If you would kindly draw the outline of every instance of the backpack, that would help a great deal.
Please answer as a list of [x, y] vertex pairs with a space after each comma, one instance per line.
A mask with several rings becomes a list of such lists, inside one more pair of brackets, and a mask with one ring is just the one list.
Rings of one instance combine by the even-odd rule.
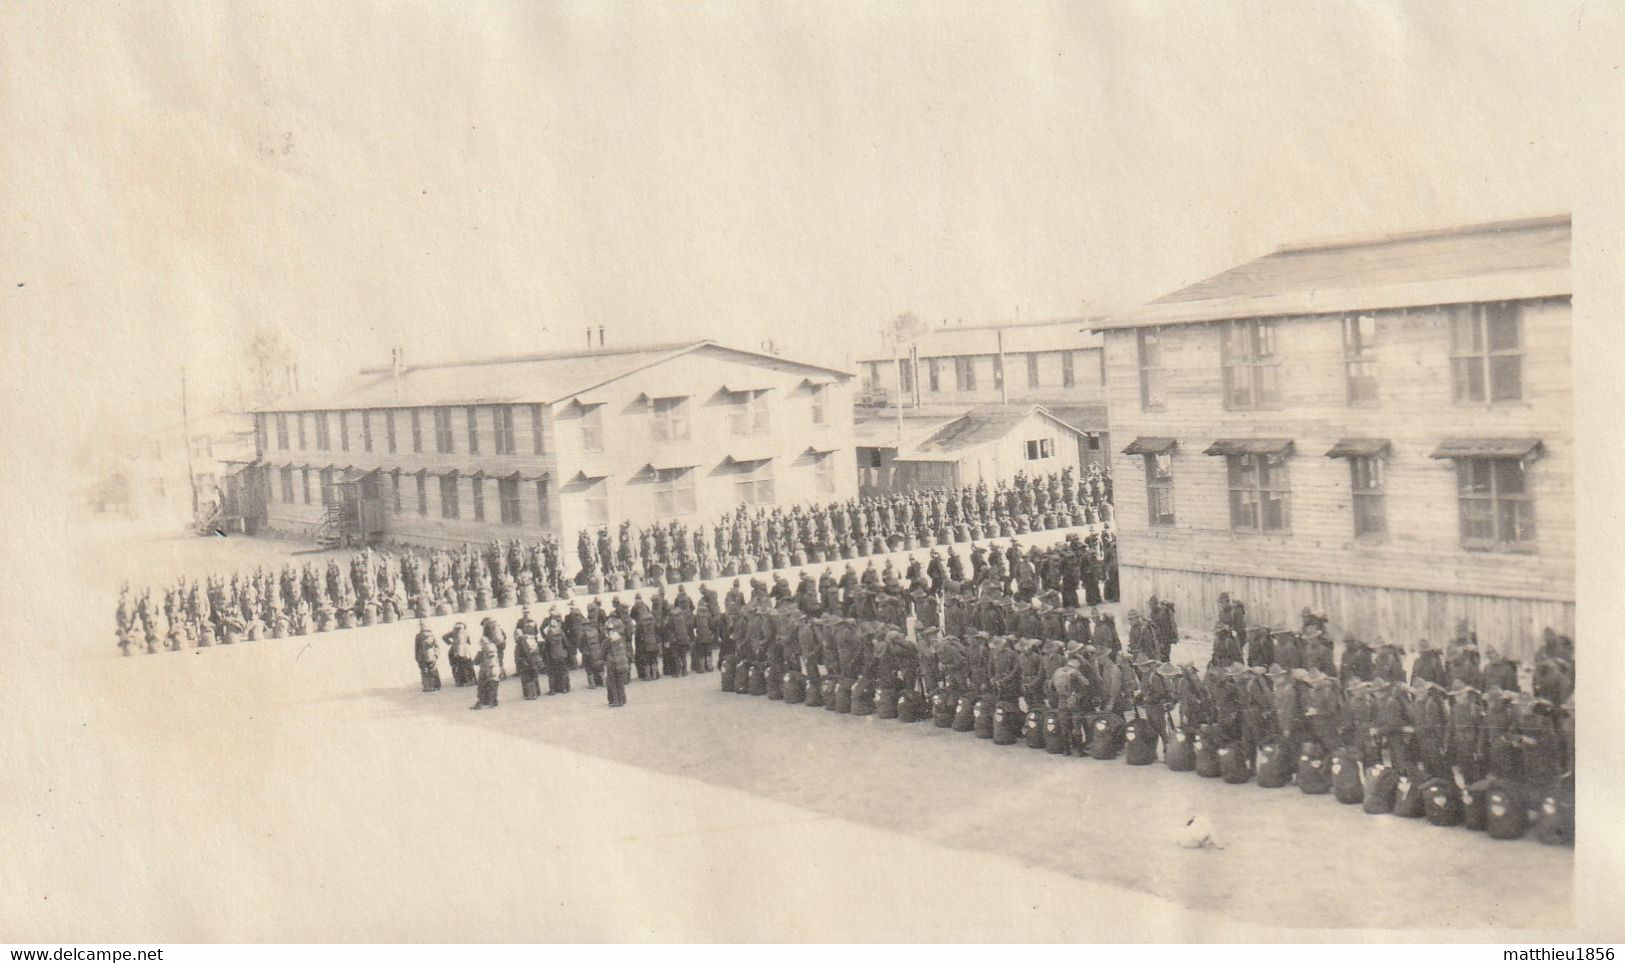
[[1535, 836], [1542, 844], [1573, 846], [1575, 835], [1575, 803], [1572, 777], [1564, 777], [1551, 792], [1542, 798], [1533, 827]]
[[1425, 781], [1420, 788], [1423, 799], [1424, 815], [1430, 824], [1445, 827], [1461, 825], [1463, 818], [1460, 799], [1455, 783], [1445, 778], [1435, 778]]
[[1024, 723], [1024, 732], [1026, 744], [1031, 748], [1044, 750], [1047, 746], [1045, 726], [1045, 710], [1033, 708], [1027, 711]]
[[1165, 762], [1170, 771], [1181, 772], [1193, 771], [1195, 767], [1194, 748], [1194, 730], [1181, 727], [1173, 730], [1172, 737], [1167, 744], [1165, 754]]
[[1226, 784], [1244, 784], [1252, 778], [1251, 761], [1243, 750], [1242, 742], [1236, 741], [1224, 745], [1218, 749], [1218, 753], [1221, 777]]
[[1332, 777], [1332, 793], [1339, 803], [1352, 805], [1363, 802], [1364, 790], [1362, 785], [1359, 759], [1355, 750], [1346, 747], [1335, 750], [1331, 755], [1329, 765]]
[[866, 678], [860, 677], [851, 685], [850, 714], [861, 716], [874, 714], [876, 707], [876, 697], [874, 683]]
[[1425, 811], [1422, 787], [1424, 780], [1419, 772], [1405, 772], [1399, 776], [1395, 790], [1392, 814], [1405, 818], [1421, 818]]
[[1043, 714], [1043, 725], [1044, 740], [1046, 752], [1053, 754], [1065, 754], [1068, 749], [1068, 733], [1061, 713], [1053, 708], [1046, 708]]
[[972, 710], [974, 718], [974, 735], [978, 738], [992, 739], [994, 735], [994, 706], [992, 700], [985, 698], [978, 698], [974, 702]]
[[1397, 773], [1392, 767], [1379, 763], [1371, 768], [1367, 774], [1364, 796], [1362, 806], [1364, 812], [1370, 814], [1386, 814], [1392, 812], [1399, 778]]
[[1127, 722], [1124, 730], [1125, 750], [1125, 760], [1130, 765], [1142, 766], [1154, 764], [1157, 757], [1157, 739], [1155, 731], [1150, 722], [1144, 719], [1137, 718]]
[[1282, 788], [1290, 782], [1293, 775], [1291, 757], [1284, 752], [1280, 743], [1269, 742], [1260, 746], [1258, 751], [1257, 770], [1257, 783], [1260, 787], [1269, 789]]
[[1091, 758], [1098, 760], [1109, 760], [1114, 758], [1122, 751], [1126, 726], [1121, 716], [1111, 712], [1099, 712], [1088, 717], [1088, 732], [1086, 748]]
[[1211, 725], [1204, 725], [1198, 729], [1192, 741], [1196, 773], [1205, 778], [1218, 778], [1221, 774], [1218, 755], [1217, 734]]
[[992, 714], [992, 740], [995, 745], [1011, 745], [1017, 743], [1023, 717], [1014, 703], [1001, 701], [994, 706]]
[[1509, 840], [1521, 838], [1528, 829], [1528, 814], [1521, 794], [1513, 783], [1498, 780], [1494, 780], [1484, 794], [1486, 814], [1485, 830], [1492, 839]]
[[975, 701], [970, 695], [961, 695], [957, 701], [951, 727], [955, 732], [971, 732], [975, 727]]
[[853, 683], [849, 680], [842, 679], [835, 684], [834, 698], [831, 704], [834, 712], [848, 714], [852, 712], [853, 704]]
[[1318, 743], [1308, 742], [1303, 745], [1299, 754], [1296, 775], [1298, 786], [1304, 794], [1315, 795], [1328, 793], [1332, 786], [1332, 776], [1324, 750]]

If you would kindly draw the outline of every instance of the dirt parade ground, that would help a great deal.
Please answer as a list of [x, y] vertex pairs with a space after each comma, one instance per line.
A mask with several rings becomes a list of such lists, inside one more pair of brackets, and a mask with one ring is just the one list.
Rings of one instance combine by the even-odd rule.
[[[572, 694], [523, 702], [516, 677], [502, 683], [499, 709], [473, 712], [473, 688], [421, 693], [411, 651], [415, 622], [123, 659], [111, 644], [109, 605], [87, 613], [84, 645], [51, 680], [52, 715], [14, 733], [24, 759], [5, 805], [7, 866], [0, 892], [20, 936], [50, 933], [75, 920], [74, 940], [110, 942], [137, 932], [164, 941], [960, 940], [1215, 939], [1268, 927], [1413, 929], [1570, 926], [1574, 851], [1378, 815], [1295, 791], [1232, 785], [1153, 767], [1061, 757], [921, 724], [853, 717], [720, 691], [717, 674], [631, 683], [628, 710], [613, 712], [577, 670]], [[1184, 849], [1178, 838], [1191, 817], [1208, 819], [1220, 848]], [[65, 845], [90, 850], [63, 860]], [[455, 618], [429, 620], [442, 632]]]

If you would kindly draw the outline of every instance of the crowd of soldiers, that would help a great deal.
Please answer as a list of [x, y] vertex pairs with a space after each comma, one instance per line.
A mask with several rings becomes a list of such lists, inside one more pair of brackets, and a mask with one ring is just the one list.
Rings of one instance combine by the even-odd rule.
[[[696, 600], [681, 584], [669, 600], [663, 587], [654, 588], [648, 600], [636, 591], [629, 606], [616, 594], [607, 607], [596, 596], [583, 608], [575, 601], [549, 605], [538, 622], [526, 604], [512, 630], [514, 668], [525, 700], [540, 699], [543, 676], [548, 682], [547, 696], [571, 692], [571, 672], [583, 669], [588, 688], [606, 687], [610, 706], [626, 705], [625, 687], [634, 667], [639, 681], [716, 671], [719, 651], [725, 660], [739, 650], [750, 650], [762, 630], [762, 617], [784, 608], [806, 614], [823, 614], [829, 600], [841, 600], [860, 615], [898, 625], [920, 612], [940, 610], [945, 590], [955, 585], [996, 584], [1016, 600], [1100, 598], [1102, 581], [1085, 586], [1088, 575], [1082, 563], [1086, 541], [1071, 533], [1062, 544], [1043, 550], [1017, 542], [974, 546], [965, 559], [954, 548], [932, 549], [924, 560], [909, 555], [900, 574], [889, 558], [877, 569], [871, 559], [860, 574], [850, 562], [839, 577], [827, 567], [817, 580], [804, 571], [793, 588], [781, 572], [771, 579], [751, 578], [749, 599], [738, 577], [724, 597], [702, 583]], [[455, 686], [477, 686], [475, 709], [498, 706], [500, 682], [508, 678], [509, 633], [492, 617], [483, 619], [478, 639], [461, 620], [439, 636], [421, 618], [413, 649], [424, 692], [438, 691], [444, 686], [439, 663], [444, 653]], [[1092, 636], [1105, 645], [1117, 645], [1114, 618], [1092, 607]]]
[[1006, 745], [1023, 744], [1055, 755], [1154, 764], [1225, 781], [1331, 795], [1341, 803], [1513, 839], [1531, 832], [1545, 843], [1572, 844], [1574, 829], [1574, 657], [1572, 640], [1547, 630], [1531, 673], [1487, 647], [1483, 652], [1466, 626], [1444, 651], [1423, 641], [1413, 651], [1346, 638], [1336, 659], [1324, 616], [1306, 610], [1300, 630], [1275, 631], [1248, 626], [1240, 600], [1223, 599], [1214, 655], [1204, 670], [1169, 661], [1173, 608], [1152, 599], [1153, 618], [1131, 611], [1128, 645], [1121, 644], [1109, 618], [1065, 605], [1057, 593], [1007, 594], [996, 576], [946, 584], [933, 603], [839, 593], [749, 606], [739, 618], [721, 668], [721, 689], [832, 711], [938, 725]]
[[771, 571], [788, 567], [1084, 525], [1102, 526], [1077, 550], [1078, 577], [1092, 603], [1115, 595], [1117, 561], [1109, 476], [1093, 466], [1080, 482], [1070, 468], [1034, 479], [1020, 474], [1010, 483], [894, 494], [803, 509], [738, 509], [715, 525], [709, 539], [703, 525], [690, 532], [679, 522], [637, 533], [625, 522], [614, 539], [608, 529], [578, 535], [579, 572], [568, 578], [557, 538], [527, 543], [514, 539], [421, 554], [410, 548], [399, 554], [364, 547], [344, 564], [331, 558], [323, 570], [313, 562], [196, 581], [183, 578], [155, 599], [150, 588], [134, 598], [126, 585], [117, 606], [117, 643], [126, 656], [143, 647], [147, 653], [294, 635], [567, 599], [578, 586], [593, 594], [662, 588], [670, 584]]

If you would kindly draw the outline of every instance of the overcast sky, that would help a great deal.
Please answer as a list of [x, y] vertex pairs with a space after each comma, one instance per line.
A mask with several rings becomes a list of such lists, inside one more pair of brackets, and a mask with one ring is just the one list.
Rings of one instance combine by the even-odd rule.
[[1583, 9], [1555, 3], [803, 4], [276, 3], [5, 5], [3, 10], [5, 279], [0, 294], [8, 335], [73, 361], [68, 386], [89, 410], [114, 415], [172, 399], [182, 362], [204, 388], [228, 383], [243, 340], [256, 325], [273, 324], [298, 345], [307, 381], [387, 358], [390, 346], [405, 345], [408, 361], [580, 346], [586, 325], [606, 325], [611, 343], [707, 335], [840, 363], [874, 340], [875, 327], [906, 308], [929, 321], [1061, 317], [1137, 304], [1294, 239], [1568, 210], [1570, 47], [1585, 30]]

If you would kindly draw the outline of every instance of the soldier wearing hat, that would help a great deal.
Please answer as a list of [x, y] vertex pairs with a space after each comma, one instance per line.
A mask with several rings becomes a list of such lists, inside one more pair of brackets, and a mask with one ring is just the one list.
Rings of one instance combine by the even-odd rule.
[[609, 707], [622, 707], [626, 705], [626, 687], [630, 677], [631, 655], [627, 641], [621, 631], [614, 625], [610, 625], [601, 639], [597, 644], [602, 652], [602, 660], [606, 667], [605, 677], [607, 693], [607, 703]]
[[440, 646], [439, 641], [424, 620], [420, 620], [418, 633], [415, 638], [415, 656], [422, 680], [422, 692], [438, 691], [441, 687], [441, 678], [438, 666]]
[[485, 707], [494, 708], [498, 706], [498, 691], [501, 669], [497, 647], [491, 636], [483, 636], [477, 655], [477, 702], [469, 708], [476, 710]]
[[1158, 659], [1161, 654], [1161, 647], [1151, 623], [1141, 617], [1139, 609], [1131, 609], [1128, 614], [1129, 627], [1129, 642], [1128, 647], [1130, 655], [1137, 658]]

